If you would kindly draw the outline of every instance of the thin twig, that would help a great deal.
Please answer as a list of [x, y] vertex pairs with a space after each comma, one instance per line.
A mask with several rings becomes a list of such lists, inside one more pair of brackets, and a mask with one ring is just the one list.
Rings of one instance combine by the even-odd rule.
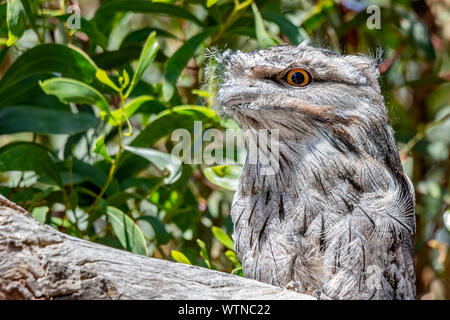
[[443, 117], [433, 122], [428, 124], [417, 133], [401, 150], [401, 154], [406, 154], [421, 140], [432, 130], [436, 128], [438, 126], [442, 124], [448, 119], [450, 119], [450, 112]]

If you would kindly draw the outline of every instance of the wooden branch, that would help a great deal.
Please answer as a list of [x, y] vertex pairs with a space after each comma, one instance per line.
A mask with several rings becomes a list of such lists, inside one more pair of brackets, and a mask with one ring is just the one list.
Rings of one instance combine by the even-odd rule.
[[31, 217], [29, 213], [0, 195], [0, 299], [213, 299], [289, 299], [308, 300], [314, 298], [252, 280], [199, 267], [146, 257], [104, 246], [63, 234], [46, 225], [42, 225]]

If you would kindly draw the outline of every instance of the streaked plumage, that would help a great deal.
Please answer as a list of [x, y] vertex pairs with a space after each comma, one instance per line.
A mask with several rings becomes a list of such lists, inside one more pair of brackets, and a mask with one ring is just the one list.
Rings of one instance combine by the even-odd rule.
[[[414, 248], [415, 219], [413, 186], [403, 171], [378, 81], [379, 73], [374, 59], [352, 55], [344, 56], [303, 43], [297, 47], [285, 45], [246, 53], [227, 51], [218, 57], [223, 68], [223, 80], [218, 92], [218, 100], [228, 114], [238, 122], [242, 129], [279, 129], [279, 170], [273, 175], [261, 175], [261, 163], [245, 163], [238, 190], [235, 195], [231, 213], [235, 228], [233, 235], [238, 256], [242, 263], [245, 276], [282, 287], [294, 288], [302, 293], [313, 294], [325, 299], [415, 299]], [[309, 85], [299, 88], [290, 86], [282, 81], [281, 76], [294, 67], [304, 68], [311, 73], [313, 80]], [[260, 146], [264, 143], [255, 136], [248, 138]]]

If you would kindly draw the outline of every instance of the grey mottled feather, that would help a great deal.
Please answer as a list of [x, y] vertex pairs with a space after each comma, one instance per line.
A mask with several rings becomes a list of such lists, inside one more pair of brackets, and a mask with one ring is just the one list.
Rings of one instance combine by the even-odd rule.
[[[231, 213], [235, 228], [233, 236], [245, 276], [282, 287], [293, 286], [302, 293], [317, 294], [324, 298], [337, 299], [415, 299], [414, 244], [415, 221], [414, 210], [414, 192], [411, 182], [403, 172], [394, 138], [378, 83], [379, 74], [375, 61], [363, 56], [344, 56], [303, 43], [298, 46], [281, 46], [247, 53], [227, 51], [218, 57], [223, 68], [223, 80], [218, 92], [218, 100], [228, 114], [238, 122], [242, 129], [280, 129], [279, 158], [279, 171], [273, 175], [260, 175], [261, 163], [245, 164], [238, 190], [235, 195]], [[278, 76], [293, 67], [301, 67], [309, 70], [315, 80], [307, 86], [300, 88], [292, 87], [283, 83]], [[263, 144], [255, 134], [248, 142]]]

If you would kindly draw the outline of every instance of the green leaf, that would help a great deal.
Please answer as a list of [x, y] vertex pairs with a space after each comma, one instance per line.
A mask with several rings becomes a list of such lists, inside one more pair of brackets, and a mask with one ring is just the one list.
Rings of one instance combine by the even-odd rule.
[[198, 95], [200, 97], [206, 98], [210, 98], [212, 95], [212, 93], [204, 90], [194, 89], [190, 92], [192, 92], [192, 94]]
[[120, 243], [117, 239], [112, 236], [108, 235], [104, 236], [106, 237], [101, 237], [96, 239], [95, 242], [103, 245], [118, 249], [121, 249], [122, 247]]
[[234, 243], [232, 239], [221, 229], [215, 226], [212, 227], [212, 232], [213, 234], [216, 238], [218, 240], [227, 248], [233, 251], [234, 251]]
[[263, 19], [271, 21], [277, 24], [281, 31], [283, 33], [287, 36], [292, 45], [296, 45], [300, 43], [304, 40], [308, 38], [307, 33], [301, 28], [296, 26], [286, 18], [282, 15], [269, 11], [262, 11], [261, 14]]
[[112, 115], [108, 103], [101, 93], [100, 93], [94, 88], [82, 82], [76, 80], [65, 78], [52, 78], [41, 83], [41, 86], [45, 93], [49, 95], [56, 95], [63, 103], [71, 103], [95, 105], [102, 111], [112, 118]]
[[37, 10], [38, 6], [33, 2], [36, 0], [21, 0], [27, 18], [31, 25], [35, 27], [36, 25]]
[[[107, 174], [102, 169], [97, 166], [86, 163], [74, 157], [72, 167], [73, 174], [77, 174], [81, 179], [89, 181], [95, 185], [99, 188], [102, 188], [105, 184], [107, 180]], [[113, 187], [109, 187], [106, 193], [108, 195], [113, 192], [108, 191]]]
[[46, 74], [33, 74], [11, 85], [4, 89], [0, 95], [0, 106], [10, 106], [20, 104], [26, 104], [34, 98], [40, 95], [42, 95], [42, 91], [39, 85], [39, 81], [40, 81], [53, 77]]
[[110, 163], [114, 162], [113, 161], [113, 160], [109, 155], [106, 148], [104, 141], [104, 137], [100, 136], [95, 145], [93, 152], [100, 155], [107, 161]]
[[129, 146], [125, 146], [124, 149], [128, 151], [149, 161], [162, 172], [166, 172], [166, 178], [164, 178], [164, 183], [171, 184], [175, 182], [181, 176], [182, 168], [182, 164], [181, 160], [167, 153], [162, 152], [154, 149], [146, 148], [138, 148]]
[[131, 84], [126, 93], [124, 97], [128, 97], [135, 87], [142, 76], [144, 72], [154, 60], [158, 51], [159, 46], [156, 40], [156, 33], [154, 30], [148, 37], [145, 43], [140, 56], [137, 67], [135, 71], [132, 79]]
[[18, 58], [15, 61], [7, 70], [0, 81], [0, 95], [7, 88], [33, 74], [40, 73], [58, 73], [65, 77], [73, 78], [84, 82], [89, 83], [93, 81], [95, 74], [97, 68], [91, 59], [82, 51], [74, 47], [69, 47], [57, 44], [43, 44], [28, 50]]
[[189, 130], [193, 130], [194, 121], [201, 121], [206, 126], [209, 124], [216, 124], [220, 122], [220, 119], [215, 111], [209, 108], [198, 106], [187, 105], [185, 106], [179, 106], [175, 107], [170, 110], [166, 110], [160, 113], [133, 141], [130, 145], [137, 147], [143, 147], [152, 145], [161, 138], [170, 134], [175, 130], [179, 128], [184, 128]]
[[224, 36], [225, 38], [229, 38], [237, 36], [244, 36], [252, 39], [256, 39], [256, 32], [254, 28], [243, 26], [244, 27], [238, 26], [234, 27], [232, 27], [225, 32]]
[[140, 44], [144, 42], [152, 32], [156, 32], [156, 36], [158, 37], [171, 38], [175, 39], [177, 37], [172, 34], [162, 29], [151, 27], [147, 27], [129, 33], [126, 36], [122, 41], [121, 45], [119, 46], [122, 48], [130, 46], [132, 46]]
[[121, 207], [122, 205], [126, 205], [127, 201], [131, 199], [138, 201], [145, 199], [145, 198], [138, 194], [133, 192], [134, 193], [122, 192], [124, 191], [120, 191], [113, 194], [107, 198], [106, 203], [110, 206], [117, 207]]
[[150, 96], [141, 96], [139, 97], [134, 99], [130, 101], [125, 105], [124, 110], [126, 117], [130, 118], [132, 116], [137, 112], [139, 108], [148, 102], [153, 101], [154, 101], [154, 97]]
[[218, 166], [208, 167], [203, 170], [205, 177], [214, 184], [223, 188], [227, 190], [236, 191], [238, 186], [239, 181], [242, 168], [241, 166], [220, 165]]
[[428, 30], [427, 26], [423, 23], [417, 20], [416, 22], [415, 20], [411, 29], [411, 37], [415, 46], [415, 47], [419, 49], [419, 53], [428, 60], [433, 61], [436, 57], [434, 47], [430, 39], [428, 34]]
[[143, 216], [138, 219], [146, 221], [151, 224], [152, 227], [155, 233], [156, 240], [158, 244], [158, 245], [162, 245], [167, 244], [170, 240], [171, 238], [169, 234], [166, 230], [165, 226], [163, 222], [157, 218], [152, 216]]
[[[139, 97], [134, 99], [127, 103], [125, 107], [124, 108], [124, 112], [126, 117], [129, 118], [143, 105], [150, 101], [154, 101], [154, 97], [148, 96], [141, 96]], [[114, 119], [118, 122], [120, 119], [122, 115], [122, 111], [121, 109], [117, 109], [112, 112], [112, 114]]]
[[62, 181], [59, 170], [50, 154], [48, 150], [39, 144], [28, 142], [14, 142], [0, 148], [0, 171], [33, 171], [39, 175], [48, 177], [59, 185], [62, 185]]
[[155, 186], [159, 185], [160, 179], [158, 178], [152, 178], [134, 177], [130, 177], [125, 180], [121, 182], [120, 187], [121, 190], [125, 190], [129, 188], [138, 188], [143, 190], [148, 193], [151, 189], [152, 191]]
[[428, 29], [426, 25], [422, 22], [419, 19], [415, 13], [399, 9], [398, 8], [397, 12], [405, 21], [399, 25], [400, 27], [410, 34], [408, 35], [412, 41], [413, 46], [418, 55], [428, 60], [434, 60], [436, 56], [435, 52], [434, 47], [429, 36]]
[[446, 82], [446, 83], [441, 84], [434, 89], [433, 91], [428, 94], [426, 103], [430, 114], [433, 115], [437, 114], [439, 111], [449, 105], [450, 97], [450, 82]]
[[136, 223], [129, 217], [120, 210], [114, 207], [108, 206], [106, 209], [106, 213], [112, 226], [113, 230], [115, 234], [118, 238], [121, 244], [126, 250], [137, 254], [146, 255], [148, 254], [146, 242], [144, 236], [142, 232]]
[[166, 101], [170, 100], [174, 93], [176, 83], [182, 71], [187, 65], [189, 61], [195, 53], [199, 47], [217, 28], [210, 28], [194, 36], [188, 40], [167, 60], [165, 68], [165, 81], [163, 89], [164, 98]]
[[178, 0], [152, 0], [152, 2], [154, 2], [167, 3], [172, 4]]
[[282, 42], [277, 40], [274, 37], [269, 34], [265, 28], [263, 20], [259, 11], [255, 3], [251, 4], [254, 17], [255, 23], [256, 36], [259, 44], [262, 48], [267, 47], [278, 45]]
[[111, 0], [104, 3], [96, 12], [94, 20], [97, 26], [106, 34], [106, 30], [110, 30], [113, 19], [115, 14], [121, 12], [150, 13], [156, 13], [162, 15], [169, 15], [167, 16], [182, 18], [195, 23], [201, 26], [203, 23], [196, 17], [189, 12], [179, 6], [162, 3], [153, 3], [147, 0]]
[[95, 74], [97, 79], [101, 82], [114, 90], [114, 91], [119, 92], [120, 92], [120, 90], [116, 84], [110, 79], [106, 71], [102, 69], [98, 69]]
[[333, 0], [322, 0], [316, 4], [310, 11], [307, 18], [303, 21], [302, 26], [307, 32], [312, 31], [320, 27], [323, 23], [329, 19], [330, 14], [335, 8], [335, 4]]
[[[94, 23], [90, 21], [83, 18], [80, 18], [80, 27], [79, 31], [80, 31], [86, 34], [91, 42], [97, 45], [98, 45], [104, 49], [106, 49], [108, 45], [108, 40], [105, 36], [97, 27]], [[62, 22], [66, 22], [71, 15], [72, 14], [65, 14], [54, 17], [55, 18]]]
[[197, 244], [199, 245], [200, 249], [200, 256], [204, 259], [207, 266], [210, 270], [212, 267], [210, 261], [210, 260], [206, 246], [206, 245], [202, 240], [198, 239], [197, 240]]
[[209, 8], [215, 5], [218, 1], [219, 0], [207, 0], [206, 6], [208, 7], [206, 8]]
[[234, 251], [230, 250], [227, 250], [225, 253], [225, 255], [228, 259], [229, 260], [234, 264], [232, 265], [237, 265], [239, 262], [236, 255]]
[[[336, 27], [335, 30], [339, 38], [344, 37], [347, 33], [351, 31], [351, 30], [358, 29], [358, 27], [365, 25], [368, 18], [368, 14], [366, 10], [362, 10], [344, 23]], [[386, 41], [380, 41], [385, 45], [387, 45]], [[381, 17], [384, 14], [381, 10]], [[399, 35], [395, 34], [393, 35], [396, 37]]]
[[176, 250], [172, 250], [171, 253], [172, 258], [176, 261], [180, 263], [182, 263], [192, 265], [192, 264], [188, 258], [182, 253]]
[[49, 211], [49, 208], [46, 206], [42, 206], [40, 207], [36, 207], [31, 211], [31, 215], [39, 222], [42, 224], [45, 224], [48, 211]]
[[50, 217], [50, 225], [57, 230], [61, 228], [68, 229], [72, 227], [73, 225], [67, 218], [63, 219], [62, 219], [58, 217]]
[[127, 67], [131, 63], [139, 58], [140, 54], [141, 54], [142, 46], [138, 45], [131, 45], [117, 50], [109, 51], [105, 51], [101, 53], [94, 55], [92, 58], [97, 65], [99, 67], [106, 70], [118, 69]]
[[7, 55], [9, 51], [9, 47], [5, 46], [4, 48], [0, 50], [0, 65], [2, 65], [4, 60]]
[[96, 126], [98, 122], [93, 114], [85, 112], [80, 112], [75, 114], [65, 110], [57, 110], [38, 106], [20, 105], [18, 106], [11, 106], [0, 109], [0, 134], [9, 134], [21, 132], [33, 132], [43, 134], [76, 134], [87, 130]]
[[242, 267], [238, 267], [238, 268], [233, 269], [231, 273], [231, 274], [243, 277], [243, 271]]
[[128, 72], [127, 72], [125, 68], [122, 73], [122, 76], [119, 76], [119, 82], [123, 88], [127, 87], [130, 82], [130, 80]]
[[25, 14], [25, 10], [22, 4], [22, 0], [7, 0], [7, 16], [8, 36], [7, 47], [11, 46], [17, 40], [22, 36], [26, 28]]
[[[178, 106], [171, 109], [160, 112], [156, 118], [146, 126], [146, 128], [129, 144], [134, 147], [147, 147], [152, 145], [162, 138], [172, 134], [175, 129], [184, 128], [190, 131], [193, 130], [195, 121], [201, 121], [206, 129], [208, 126], [217, 125], [220, 123], [220, 119], [215, 111], [209, 108], [198, 106], [185, 105], [187, 106]], [[116, 174], [120, 176], [124, 171], [129, 177], [130, 171], [137, 172], [143, 169], [147, 166], [146, 162], [136, 165], [136, 157], [133, 157], [131, 153], [125, 153], [121, 158], [118, 165], [120, 168]]]
[[[46, 190], [37, 189], [38, 191], [32, 197], [30, 202], [33, 204], [40, 203], [42, 200], [47, 199], [47, 205], [51, 205], [50, 196], [55, 193], [61, 193], [56, 186], [50, 186], [45, 189]], [[27, 199], [24, 201], [29, 201], [31, 196], [27, 196]]]

